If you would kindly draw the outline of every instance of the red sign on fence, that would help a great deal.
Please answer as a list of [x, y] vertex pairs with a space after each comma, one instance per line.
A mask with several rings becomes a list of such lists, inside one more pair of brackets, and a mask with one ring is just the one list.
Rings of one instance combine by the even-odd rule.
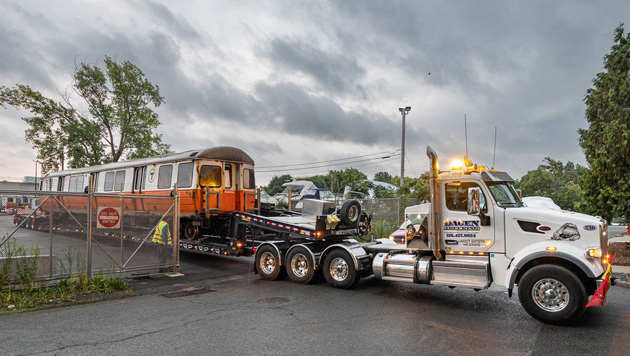
[[121, 215], [120, 212], [120, 208], [104, 207], [99, 207], [97, 217], [97, 228], [102, 229], [115, 229], [120, 228], [120, 219]]

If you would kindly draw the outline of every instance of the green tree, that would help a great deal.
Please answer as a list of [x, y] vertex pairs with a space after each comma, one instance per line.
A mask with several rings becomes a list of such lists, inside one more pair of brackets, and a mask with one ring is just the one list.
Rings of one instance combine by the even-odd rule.
[[587, 170], [579, 164], [577, 165], [569, 161], [565, 165], [560, 161], [545, 157], [542, 164], [535, 170], [530, 171], [525, 175], [521, 179], [516, 185], [522, 191], [524, 196], [541, 196], [550, 197], [557, 205], [566, 210], [581, 211], [583, 203], [583, 197], [580, 187], [580, 182], [582, 178]]
[[393, 177], [388, 173], [383, 171], [381, 172], [377, 172], [374, 177], [374, 180], [377, 181], [388, 183], [392, 184]]
[[37, 151], [37, 158], [42, 161], [43, 172], [62, 169], [66, 163], [71, 168], [76, 168], [105, 163], [118, 161], [122, 158], [132, 159], [169, 153], [170, 145], [162, 143], [161, 136], [153, 133], [160, 124], [157, 114], [152, 110], [151, 106], [157, 107], [164, 102], [164, 98], [160, 96], [158, 87], [146, 80], [142, 71], [129, 61], [119, 63], [109, 57], [104, 58], [105, 70], [95, 65], [81, 63], [76, 67], [71, 87], [62, 96], [63, 102], [57, 102], [44, 96], [27, 85], [18, 84], [13, 88], [0, 87], [0, 107], [7, 105], [30, 112], [33, 116], [22, 118], [29, 126], [25, 133], [25, 138]]
[[630, 56], [630, 34], [624, 34], [623, 23], [614, 30], [614, 43], [610, 52], [604, 56], [604, 72], [598, 73], [593, 80], [593, 87], [587, 90], [584, 100], [587, 107], [585, 114], [589, 128], [579, 130], [579, 141], [590, 168], [584, 178], [582, 186], [586, 211], [599, 215], [610, 221], [615, 216], [630, 216]]
[[518, 187], [522, 192], [524, 196], [543, 196], [550, 197], [553, 191], [554, 177], [552, 173], [539, 166], [536, 170], [530, 171], [522, 177], [518, 185]]
[[272, 196], [283, 191], [285, 189], [282, 186], [284, 183], [292, 181], [292, 179], [291, 175], [287, 174], [284, 175], [272, 177], [269, 184], [266, 186], [262, 187], [265, 191], [265, 192], [271, 196]]

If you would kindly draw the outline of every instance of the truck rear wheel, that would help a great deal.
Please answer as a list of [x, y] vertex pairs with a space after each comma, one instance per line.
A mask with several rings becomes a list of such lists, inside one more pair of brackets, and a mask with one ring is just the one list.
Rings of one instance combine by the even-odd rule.
[[348, 252], [341, 250], [336, 250], [327, 255], [324, 261], [324, 266], [323, 270], [326, 281], [334, 287], [345, 289], [350, 289], [357, 285], [360, 279], [355, 268], [353, 259]]
[[315, 273], [315, 267], [311, 255], [307, 249], [301, 246], [299, 246], [290, 250], [287, 256], [286, 270], [289, 277], [294, 283], [306, 284], [311, 281]]
[[540, 321], [550, 324], [564, 324], [569, 323], [580, 317], [585, 310], [587, 295], [584, 285], [576, 275], [564, 267], [553, 265], [539, 265], [528, 270], [522, 277], [518, 285], [518, 293], [521, 304], [528, 314]]
[[278, 251], [271, 246], [267, 245], [260, 248], [257, 252], [255, 258], [255, 263], [256, 269], [261, 278], [268, 280], [276, 280], [286, 276], [285, 273], [286, 273], [280, 264], [280, 259], [278, 255]]

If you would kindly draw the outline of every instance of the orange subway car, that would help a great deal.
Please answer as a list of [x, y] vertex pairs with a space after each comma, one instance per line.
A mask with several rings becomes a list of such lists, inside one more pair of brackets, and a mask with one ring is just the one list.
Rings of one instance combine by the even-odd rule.
[[[48, 173], [43, 177], [39, 187], [43, 191], [55, 191], [87, 193], [90, 177], [93, 182], [93, 192], [98, 197], [96, 201], [98, 205], [121, 206], [126, 215], [135, 216], [162, 215], [172, 203], [168, 200], [142, 199], [126, 195], [171, 195], [176, 185], [180, 196], [180, 222], [182, 238], [193, 240], [202, 237], [228, 237], [230, 213], [237, 211], [254, 212], [256, 201], [254, 162], [250, 156], [240, 149], [232, 147], [215, 147], [161, 156]], [[87, 198], [80, 196], [61, 196], [63, 206], [74, 214], [85, 214], [87, 210]], [[47, 204], [43, 204], [42, 208], [46, 210]], [[106, 196], [112, 194], [111, 199]]]

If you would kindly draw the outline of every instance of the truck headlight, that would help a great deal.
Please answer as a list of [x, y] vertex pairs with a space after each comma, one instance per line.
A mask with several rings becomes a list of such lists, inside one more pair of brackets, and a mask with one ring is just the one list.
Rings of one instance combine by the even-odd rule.
[[602, 252], [601, 248], [595, 248], [593, 249], [588, 249], [586, 252], [587, 256], [595, 258], [601, 258], [602, 256]]

